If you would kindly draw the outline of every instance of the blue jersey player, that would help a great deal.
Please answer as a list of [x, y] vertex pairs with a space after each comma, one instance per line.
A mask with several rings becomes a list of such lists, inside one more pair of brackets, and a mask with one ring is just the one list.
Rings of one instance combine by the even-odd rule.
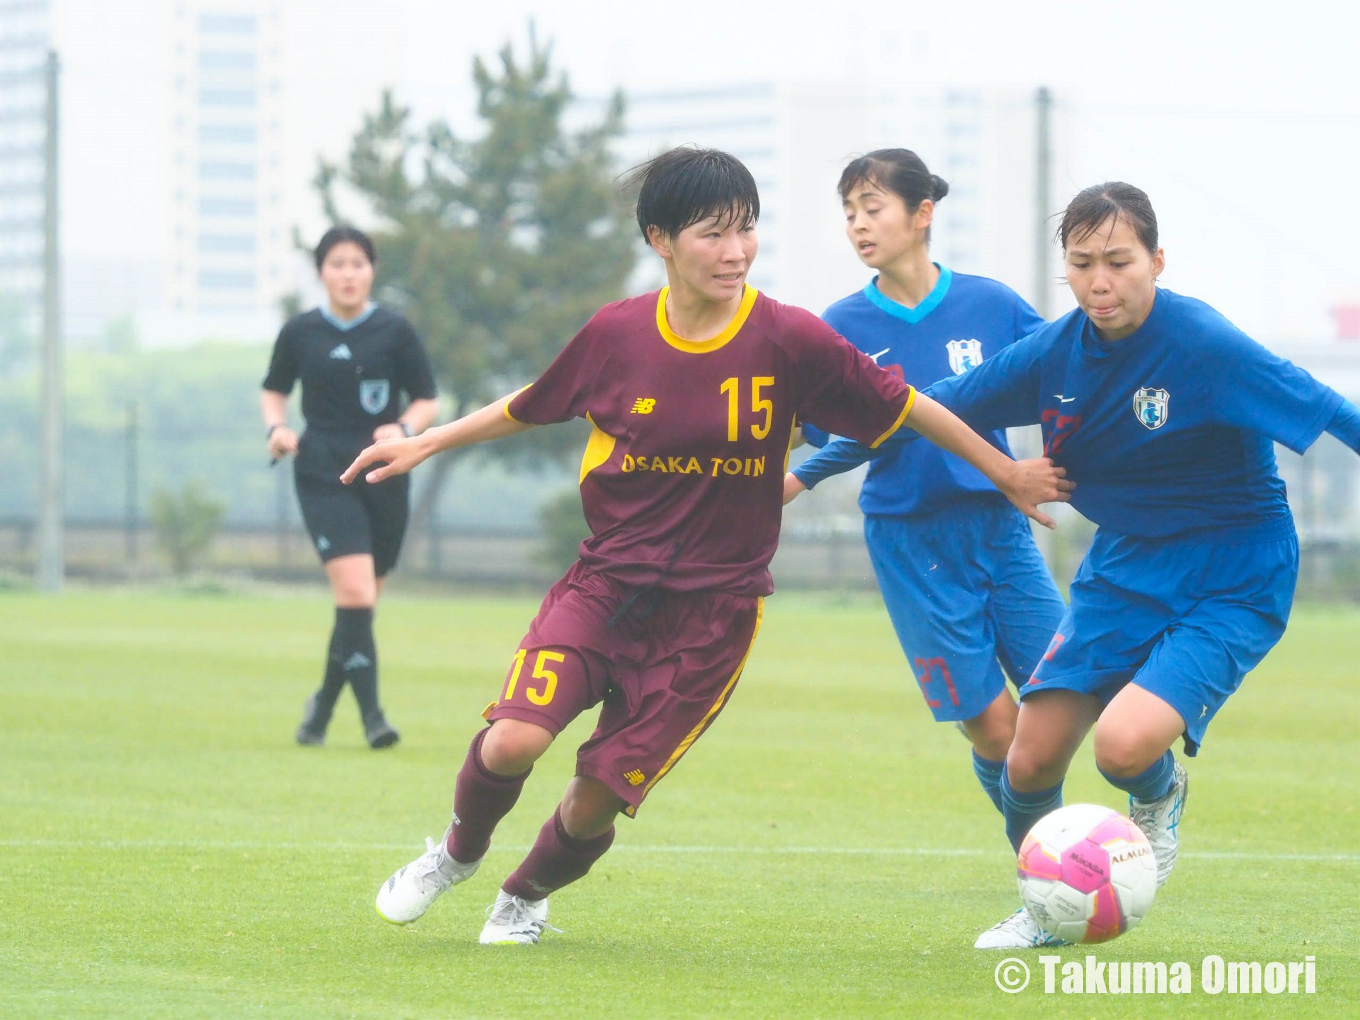
[[[932, 444], [911, 443], [872, 462], [860, 494], [866, 542], [890, 619], [934, 719], [957, 722], [973, 744], [974, 773], [999, 810], [1002, 766], [1015, 731], [1017, 704], [1005, 682], [1024, 684], [1045, 651], [1065, 609], [1023, 516], [975, 467]], [[860, 260], [878, 274], [862, 289], [829, 307], [822, 319], [882, 366], [920, 387], [969, 370], [1044, 324], [1031, 307], [1008, 287], [990, 279], [956, 273], [931, 261], [928, 249], [934, 205], [949, 189], [914, 152], [898, 148], [874, 151], [847, 164], [839, 181], [848, 237]], [[803, 435], [816, 446], [825, 446], [828, 436], [810, 422]], [[1010, 454], [1003, 430], [983, 433], [996, 448]]]
[[[1283, 634], [1297, 577], [1298, 546], [1283, 484], [1276, 470], [1273, 441], [1302, 453], [1325, 431], [1360, 451], [1360, 410], [1296, 366], [1261, 347], [1206, 304], [1155, 286], [1164, 265], [1154, 212], [1144, 192], [1121, 182], [1083, 190], [1068, 206], [1059, 229], [1067, 277], [1079, 307], [970, 371], [930, 387], [930, 394], [978, 429], [1041, 422], [1046, 452], [1076, 484], [1070, 502], [1100, 527], [1073, 583], [1069, 608], [1023, 695], [1016, 730], [1000, 783], [1007, 834], [1017, 848], [1032, 824], [1061, 804], [1063, 778], [1078, 746], [1093, 727], [1096, 764], [1108, 781], [1130, 795], [1130, 814], [1151, 840], [1161, 885], [1174, 865], [1188, 779], [1170, 749], [1179, 737], [1188, 756], [1195, 755], [1216, 712]], [[977, 948], [1021, 948], [1056, 943], [1024, 909], [979, 936]], [[840, 439], [786, 480], [786, 497], [865, 456]]]

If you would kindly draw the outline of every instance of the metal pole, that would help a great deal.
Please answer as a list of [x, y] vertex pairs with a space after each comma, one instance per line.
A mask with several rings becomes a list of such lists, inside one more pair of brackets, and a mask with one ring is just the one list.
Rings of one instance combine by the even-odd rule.
[[126, 558], [129, 565], [136, 563], [138, 551], [138, 418], [136, 401], [129, 401], [127, 408], [127, 417], [125, 461], [125, 538]]
[[1051, 196], [1051, 148], [1050, 125], [1052, 97], [1048, 87], [1039, 87], [1036, 97], [1036, 215], [1034, 283], [1035, 309], [1045, 320], [1051, 318], [1050, 233], [1048, 227]]
[[[1051, 317], [1050, 245], [1048, 224], [1051, 188], [1051, 157], [1050, 120], [1052, 97], [1048, 87], [1040, 87], [1036, 94], [1035, 211], [1033, 296], [1035, 311], [1046, 320]], [[1037, 547], [1052, 573], [1057, 573], [1059, 551], [1052, 532], [1045, 528], [1032, 527]], [[1036, 457], [1043, 453], [1041, 433], [1036, 427], [1026, 430], [1032, 434]], [[1057, 578], [1060, 584], [1067, 579]]]
[[41, 456], [42, 460], [38, 536], [37, 585], [41, 591], [55, 592], [61, 588], [64, 576], [63, 495], [63, 394], [62, 332], [60, 318], [60, 271], [58, 225], [58, 93], [59, 61], [55, 51], [49, 51], [46, 69], [46, 124], [44, 230], [45, 234], [44, 271], [44, 315], [42, 375]]

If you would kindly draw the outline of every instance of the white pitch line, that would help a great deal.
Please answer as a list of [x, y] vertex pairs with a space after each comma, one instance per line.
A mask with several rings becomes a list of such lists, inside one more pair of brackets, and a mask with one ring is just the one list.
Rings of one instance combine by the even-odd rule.
[[[359, 852], [412, 850], [416, 843], [281, 842], [214, 840], [104, 840], [0, 839], [0, 848], [70, 849], [77, 850], [175, 849], [215, 851]], [[759, 847], [704, 845], [643, 845], [617, 844], [611, 850], [612, 854], [626, 853], [693, 855], [759, 854], [797, 856], [934, 857], [994, 857], [1004, 853], [998, 849], [964, 848], [767, 846]], [[1183, 852], [1182, 857], [1193, 859], [1280, 862], [1317, 862], [1360, 863], [1360, 853], [1320, 853], [1224, 852]], [[496, 846], [495, 850], [524, 853], [530, 846]]]

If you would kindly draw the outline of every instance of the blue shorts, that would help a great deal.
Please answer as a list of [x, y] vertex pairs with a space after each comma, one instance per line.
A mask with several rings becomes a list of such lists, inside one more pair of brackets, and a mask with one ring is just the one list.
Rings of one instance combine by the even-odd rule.
[[961, 502], [925, 515], [907, 517], [865, 516], [865, 536], [887, 611], [927, 703], [937, 721], [964, 720], [978, 716], [1004, 690], [1007, 674], [1016, 685], [1025, 682], [1047, 647], [1064, 613], [1064, 603], [1033, 540], [1027, 519], [1008, 502], [1001, 500]]
[[1130, 680], [1171, 704], [1185, 721], [1185, 754], [1195, 756], [1209, 722], [1242, 681], [1283, 635], [1292, 603], [1298, 568], [1298, 543], [1290, 520], [1246, 530], [1230, 541], [1209, 542], [1179, 537], [1153, 539], [1098, 532], [1070, 587], [1071, 604], [1022, 697], [1048, 688], [1091, 693], [1107, 704]]

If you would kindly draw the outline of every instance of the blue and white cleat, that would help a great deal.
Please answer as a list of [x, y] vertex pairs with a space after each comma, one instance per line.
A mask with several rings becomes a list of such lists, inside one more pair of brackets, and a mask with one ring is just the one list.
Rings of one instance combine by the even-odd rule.
[[1070, 943], [1051, 934], [1039, 927], [1026, 908], [1022, 907], [997, 925], [983, 932], [975, 942], [975, 949], [1022, 949], [1069, 945]]
[[1187, 799], [1188, 777], [1182, 764], [1178, 761], [1174, 767], [1175, 780], [1172, 788], [1165, 797], [1152, 801], [1143, 801], [1129, 797], [1129, 816], [1149, 840], [1157, 865], [1157, 889], [1165, 883], [1176, 862], [1178, 843], [1178, 829]]

